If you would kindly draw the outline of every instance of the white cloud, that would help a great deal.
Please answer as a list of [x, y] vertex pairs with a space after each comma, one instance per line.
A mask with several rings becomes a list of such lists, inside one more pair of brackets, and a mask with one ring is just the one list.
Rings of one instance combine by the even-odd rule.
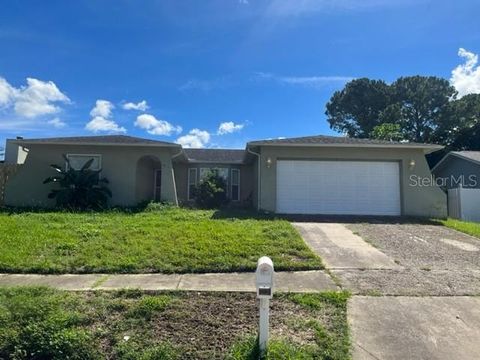
[[95, 133], [101, 132], [118, 133], [126, 133], [126, 129], [124, 127], [120, 127], [115, 121], [99, 116], [96, 116], [90, 121], [86, 124], [86, 129]]
[[122, 108], [126, 110], [133, 110], [146, 111], [149, 107], [147, 104], [146, 100], [144, 100], [138, 103], [128, 102], [122, 105]]
[[235, 124], [235, 123], [231, 121], [229, 122], [224, 122], [220, 124], [218, 129], [217, 132], [218, 135], [222, 135], [231, 133], [242, 130], [244, 126], [244, 124]]
[[5, 109], [12, 107], [15, 113], [21, 117], [30, 118], [35, 118], [44, 115], [58, 113], [61, 109], [56, 103], [69, 103], [70, 99], [63, 93], [57, 87], [52, 81], [43, 81], [32, 78], [27, 78], [27, 85], [17, 88], [10, 85], [6, 79], [0, 77], [0, 107]]
[[210, 140], [210, 136], [209, 132], [197, 129], [192, 129], [188, 134], [180, 137], [176, 141], [176, 142], [186, 148], [202, 148], [206, 146]]
[[97, 117], [110, 118], [113, 110], [115, 106], [109, 101], [100, 99], [96, 101], [96, 103], [95, 107], [91, 110], [90, 115], [93, 117]]
[[459, 94], [459, 97], [469, 94], [474, 93], [480, 93], [480, 68], [478, 65], [478, 55], [468, 51], [461, 47], [458, 52], [459, 56], [465, 59], [464, 63], [457, 66], [452, 72], [450, 80], [451, 84], [456, 88]]
[[63, 128], [66, 126], [66, 123], [61, 120], [57, 117], [56, 118], [49, 120], [48, 123], [49, 124], [58, 129]]
[[12, 102], [14, 98], [15, 90], [5, 79], [0, 77], [0, 108], [6, 107], [10, 105], [11, 105]]
[[138, 116], [134, 124], [136, 126], [141, 128], [145, 130], [150, 134], [155, 135], [162, 135], [169, 136], [174, 133], [180, 133], [183, 129], [179, 126], [175, 126], [168, 122], [168, 121], [157, 119], [152, 115], [148, 114], [143, 114]]
[[90, 114], [93, 118], [86, 124], [85, 129], [91, 131], [95, 133], [101, 132], [116, 133], [126, 133], [126, 129], [120, 126], [111, 118], [114, 105], [110, 101], [98, 99], [95, 106], [91, 111]]
[[342, 76], [283, 76], [270, 73], [260, 72], [255, 74], [254, 80], [267, 81], [274, 81], [281, 84], [303, 86], [315, 88], [320, 88], [324, 86], [329, 85], [343, 84], [354, 79], [354, 77]]

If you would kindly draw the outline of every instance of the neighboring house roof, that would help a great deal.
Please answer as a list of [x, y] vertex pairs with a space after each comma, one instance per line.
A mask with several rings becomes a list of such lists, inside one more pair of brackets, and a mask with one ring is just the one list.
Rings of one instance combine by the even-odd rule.
[[472, 162], [478, 165], [480, 165], [480, 151], [451, 151], [442, 158], [432, 169], [433, 172], [435, 170], [448, 159], [452, 157], [455, 157], [460, 158], [464, 160]]
[[242, 164], [245, 160], [246, 151], [237, 149], [199, 149], [187, 148], [183, 150], [187, 156], [189, 162], [206, 163], [235, 163]]
[[103, 136], [89, 136], [67, 137], [48, 138], [26, 139], [12, 139], [11, 141], [18, 144], [41, 144], [64, 145], [115, 145], [144, 146], [169, 146], [180, 147], [180, 145], [174, 143], [141, 138], [123, 135], [107, 135]]
[[283, 138], [263, 140], [249, 142], [246, 146], [343, 146], [354, 147], [358, 146], [367, 147], [379, 147], [420, 148], [432, 151], [440, 150], [444, 147], [440, 145], [409, 142], [403, 142], [368, 139], [320, 135], [319, 135], [317, 136], [312, 136], [289, 138]]

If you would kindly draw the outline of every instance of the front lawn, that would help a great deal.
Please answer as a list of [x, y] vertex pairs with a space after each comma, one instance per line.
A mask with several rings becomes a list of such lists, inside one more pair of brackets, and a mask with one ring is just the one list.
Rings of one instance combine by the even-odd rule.
[[460, 220], [448, 218], [449, 219], [443, 220], [439, 220], [441, 224], [448, 227], [473, 236], [480, 238], [480, 223], [462, 221]]
[[321, 260], [307, 247], [297, 232], [286, 220], [247, 217], [245, 212], [232, 216], [223, 216], [215, 211], [186, 209], [169, 207], [134, 213], [115, 211], [93, 213], [37, 212], [0, 213], [0, 272], [75, 273], [137, 273], [158, 272], [171, 273], [253, 271], [260, 256], [267, 255], [273, 259], [276, 270], [302, 270], [322, 268]]
[[[183, 359], [258, 359], [256, 340], [258, 306], [254, 294], [236, 293], [163, 292], [147, 294], [139, 291], [101, 292], [66, 292], [43, 288], [0, 288], [0, 359], [67, 359], [76, 360], [105, 359], [134, 360]], [[329, 292], [317, 294], [277, 294], [271, 302], [271, 337], [267, 359], [350, 359], [350, 344], [346, 313], [348, 294], [343, 292]]]

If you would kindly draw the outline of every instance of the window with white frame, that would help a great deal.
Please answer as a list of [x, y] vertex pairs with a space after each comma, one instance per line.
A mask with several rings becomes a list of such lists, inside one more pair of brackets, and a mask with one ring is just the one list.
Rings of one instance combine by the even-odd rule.
[[[67, 154], [66, 156], [69, 161], [71, 167], [75, 170], [80, 170], [89, 160], [93, 159], [93, 161], [89, 169], [92, 170], [100, 170], [101, 168], [102, 156], [97, 154]], [[66, 167], [68, 171], [68, 164], [66, 164]]]
[[217, 174], [217, 175], [221, 177], [226, 181], [228, 180], [228, 175], [229, 169], [227, 168], [220, 168], [214, 167], [216, 168], [201, 168], [200, 171], [200, 181], [203, 181], [207, 175], [211, 172], [213, 172]]
[[231, 169], [231, 200], [234, 201], [239, 201], [240, 199], [240, 170], [238, 169]]
[[189, 168], [188, 173], [188, 200], [190, 200], [194, 198], [194, 194], [197, 183], [197, 169], [195, 168]]

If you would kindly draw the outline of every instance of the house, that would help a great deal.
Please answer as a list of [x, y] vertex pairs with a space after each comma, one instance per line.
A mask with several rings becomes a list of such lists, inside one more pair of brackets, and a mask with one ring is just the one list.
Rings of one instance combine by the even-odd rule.
[[49, 164], [62, 164], [62, 153], [69, 157], [72, 166], [79, 167], [89, 159], [94, 158], [93, 168], [101, 168], [103, 175], [110, 180], [110, 188], [113, 192], [112, 205], [130, 206], [146, 200], [159, 200], [180, 204], [192, 201], [192, 191], [209, 169], [214, 169], [227, 180], [229, 198], [236, 204], [250, 204], [255, 208], [276, 213], [433, 216], [446, 217], [446, 195], [437, 185], [422, 186], [414, 180], [432, 178], [424, 155], [440, 149], [439, 145], [397, 142], [327, 136], [314, 136], [248, 142], [243, 150], [211, 149], [184, 149], [178, 144], [120, 135], [105, 136], [7, 140], [7, 149], [28, 154], [25, 158], [14, 153], [6, 155], [6, 161], [24, 160], [24, 164], [15, 177], [8, 182], [5, 203], [14, 206], [48, 206], [53, 204], [46, 198], [50, 187], [42, 184], [42, 180], [53, 174]]
[[446, 155], [436, 164], [432, 170], [432, 172], [436, 178], [436, 183], [443, 188], [448, 189], [461, 187], [466, 188], [480, 188], [480, 151], [452, 151]]

